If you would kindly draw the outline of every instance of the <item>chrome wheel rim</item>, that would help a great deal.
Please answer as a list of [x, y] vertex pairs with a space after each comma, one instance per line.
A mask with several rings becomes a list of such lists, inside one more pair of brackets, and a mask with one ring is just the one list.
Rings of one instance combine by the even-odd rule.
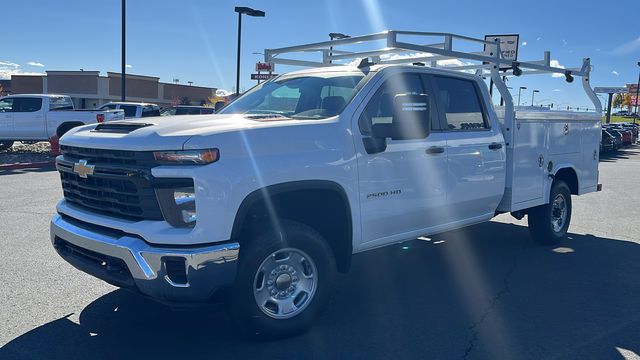
[[567, 218], [567, 203], [564, 194], [558, 194], [553, 201], [551, 209], [551, 222], [553, 229], [553, 231], [557, 233], [561, 231], [566, 222]]
[[284, 319], [293, 317], [299, 314], [311, 303], [317, 287], [317, 269], [312, 259], [304, 252], [298, 249], [290, 248], [284, 248], [274, 252], [267, 257], [257, 269], [254, 279], [253, 293], [256, 303], [263, 313], [270, 317], [277, 319]]

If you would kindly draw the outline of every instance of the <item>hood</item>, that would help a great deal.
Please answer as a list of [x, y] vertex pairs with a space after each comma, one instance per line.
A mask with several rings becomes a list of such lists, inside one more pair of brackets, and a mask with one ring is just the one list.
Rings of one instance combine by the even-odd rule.
[[260, 128], [299, 125], [311, 122], [316, 124], [319, 120], [294, 120], [283, 117], [247, 115], [180, 115], [178, 116], [169, 116], [142, 118], [96, 124], [74, 128], [62, 137], [60, 141], [61, 145], [95, 148], [140, 151], [163, 150], [181, 150], [186, 142], [193, 136], [205, 136], [241, 130], [248, 130]]

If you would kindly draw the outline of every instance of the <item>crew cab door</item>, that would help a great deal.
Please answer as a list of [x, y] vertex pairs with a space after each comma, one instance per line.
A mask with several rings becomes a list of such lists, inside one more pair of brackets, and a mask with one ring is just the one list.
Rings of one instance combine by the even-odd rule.
[[506, 156], [504, 140], [496, 120], [490, 119], [485, 100], [489, 101], [488, 93], [484, 94], [476, 81], [464, 78], [434, 75], [433, 80], [441, 123], [448, 146], [447, 211], [449, 222], [462, 222], [469, 223], [492, 217], [504, 193], [506, 166]]
[[[434, 99], [426, 76], [417, 72], [395, 72], [385, 77], [378, 88], [371, 91], [373, 95], [365, 101], [366, 105], [358, 117], [358, 124], [353, 130], [358, 159], [359, 191], [361, 210], [362, 242], [356, 250], [360, 250], [406, 239], [423, 234], [422, 230], [439, 224], [442, 219], [442, 211], [446, 204], [447, 159], [445, 134], [439, 132]], [[400, 94], [428, 94], [431, 115], [428, 121], [432, 131], [426, 138], [406, 140], [386, 140], [386, 150], [375, 153], [367, 152], [362, 141], [371, 136], [371, 131], [374, 124], [391, 123], [393, 111], [394, 97]]]
[[36, 97], [15, 97], [13, 105], [13, 126], [16, 138], [25, 140], [34, 139], [46, 139], [47, 137], [46, 131], [45, 110], [42, 98]]
[[11, 139], [14, 137], [13, 124], [13, 104], [14, 98], [5, 98], [0, 100], [0, 139]]

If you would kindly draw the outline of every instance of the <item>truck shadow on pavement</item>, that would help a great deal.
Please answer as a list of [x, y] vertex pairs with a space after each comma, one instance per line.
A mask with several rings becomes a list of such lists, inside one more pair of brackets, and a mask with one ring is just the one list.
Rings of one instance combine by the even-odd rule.
[[599, 158], [601, 162], [617, 162], [617, 161], [630, 158], [631, 156], [640, 154], [640, 148], [637, 144], [632, 146], [621, 150], [608, 152], [604, 153], [601, 153]]
[[117, 290], [97, 299], [80, 312], [78, 324], [67, 316], [46, 324], [16, 338], [0, 349], [0, 359], [46, 359], [197, 358], [220, 359], [232, 358], [319, 359], [464, 359], [622, 358], [620, 351], [640, 352], [640, 245], [631, 241], [573, 234], [559, 246], [541, 246], [531, 242], [526, 226], [491, 222], [368, 252], [354, 257], [350, 273], [340, 276], [327, 311], [310, 331], [296, 337], [272, 341], [253, 341], [241, 339], [234, 333], [232, 323], [224, 312], [203, 309], [177, 312], [123, 290]]

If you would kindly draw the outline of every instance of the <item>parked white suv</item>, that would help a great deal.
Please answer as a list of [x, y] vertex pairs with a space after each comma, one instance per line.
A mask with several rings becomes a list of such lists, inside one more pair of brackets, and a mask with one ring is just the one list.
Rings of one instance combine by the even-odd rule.
[[51, 224], [51, 240], [58, 253], [75, 267], [115, 285], [136, 291], [165, 303], [207, 302], [230, 294], [231, 311], [239, 324], [253, 334], [286, 334], [309, 327], [326, 303], [337, 271], [347, 271], [354, 253], [487, 221], [499, 213], [510, 212], [519, 219], [527, 214], [533, 238], [544, 244], [557, 244], [566, 235], [572, 213], [571, 196], [598, 191], [599, 114], [525, 110], [515, 113], [513, 135], [503, 121], [504, 111], [495, 111], [487, 87], [480, 76], [420, 66], [394, 65], [366, 65], [358, 67], [338, 66], [292, 72], [260, 84], [223, 109], [220, 114], [158, 118], [151, 121], [115, 122], [75, 129], [62, 139], [61, 156], [57, 159], [64, 195]]
[[123, 110], [126, 118], [138, 118], [145, 117], [160, 116], [160, 109], [158, 105], [150, 103], [122, 102], [109, 102], [97, 108], [99, 110]]

